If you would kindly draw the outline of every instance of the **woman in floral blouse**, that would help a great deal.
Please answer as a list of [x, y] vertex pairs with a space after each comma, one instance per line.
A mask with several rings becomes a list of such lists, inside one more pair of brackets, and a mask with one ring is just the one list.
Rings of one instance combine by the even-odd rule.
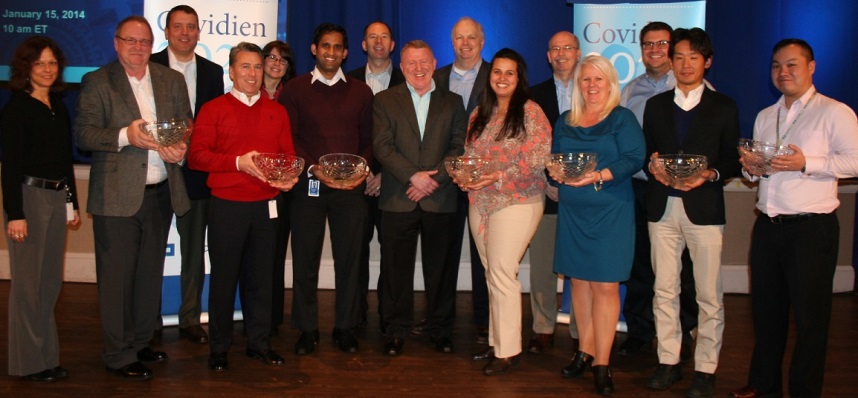
[[519, 362], [521, 350], [521, 286], [517, 278], [520, 260], [525, 252], [542, 216], [545, 185], [544, 160], [550, 149], [551, 139], [551, 126], [540, 107], [529, 99], [525, 62], [519, 54], [509, 49], [501, 49], [493, 57], [489, 79], [489, 87], [478, 106], [471, 115], [465, 150], [466, 156], [491, 158], [494, 172], [484, 175], [474, 183], [455, 179], [462, 190], [469, 192], [469, 221], [478, 251], [486, 270], [490, 304], [489, 349], [473, 355], [473, 359], [491, 361], [482, 369], [485, 376], [505, 373]]

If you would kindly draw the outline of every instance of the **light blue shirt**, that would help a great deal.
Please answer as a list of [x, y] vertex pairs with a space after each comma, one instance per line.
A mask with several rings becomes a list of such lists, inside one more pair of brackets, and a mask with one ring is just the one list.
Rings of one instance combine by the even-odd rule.
[[411, 96], [412, 101], [415, 108], [421, 140], [422, 141], [424, 134], [426, 122], [428, 115], [429, 106], [430, 104], [431, 94], [436, 88], [434, 80], [433, 79], [429, 90], [421, 96], [418, 94], [410, 84], [406, 83]]
[[450, 91], [459, 94], [463, 99], [464, 105], [467, 110], [470, 96], [474, 86], [478, 72], [482, 63], [482, 58], [470, 69], [466, 70], [462, 70], [454, 66], [453, 64], [450, 76]]
[[571, 109], [571, 99], [573, 90], [572, 89], [573, 80], [568, 81], [569, 86], [564, 85], [564, 82], [560, 80], [555, 77], [554, 81], [556, 89], [556, 92], [559, 114], [562, 114], [567, 111]]
[[629, 109], [634, 113], [638, 122], [642, 125], [645, 106], [648, 99], [656, 95], [674, 88], [676, 84], [676, 80], [673, 71], [669, 70], [666, 74], [657, 80], [652, 78], [645, 73], [635, 78], [624, 87], [621, 93], [621, 100], [620, 105]]
[[365, 79], [366, 83], [371, 89], [375, 95], [382, 91], [386, 90], [389, 86], [393, 68], [392, 62], [388, 64], [386, 69], [379, 73], [372, 73], [369, 65], [366, 66], [365, 73]]

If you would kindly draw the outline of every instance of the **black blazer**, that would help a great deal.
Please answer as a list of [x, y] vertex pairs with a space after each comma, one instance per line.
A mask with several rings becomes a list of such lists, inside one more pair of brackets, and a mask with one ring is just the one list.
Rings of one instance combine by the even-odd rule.
[[[489, 62], [483, 60], [479, 70], [466, 107], [466, 112], [469, 119], [472, 112], [479, 103], [479, 100], [486, 88], [488, 81], [491, 66]], [[450, 77], [452, 70], [452, 63], [434, 71], [433, 77], [437, 86], [449, 90], [450, 88]]]
[[[203, 104], [225, 93], [224, 88], [223, 77], [224, 71], [222, 67], [202, 57], [198, 54], [195, 54], [197, 67], [196, 100], [194, 106], [194, 115], [198, 114]], [[206, 183], [208, 173], [190, 169], [186, 161], [182, 169], [189, 198], [196, 200], [203, 199], [210, 197], [210, 191]], [[150, 56], [150, 61], [156, 63], [169, 67], [168, 51], [167, 48]]]
[[[643, 127], [647, 148], [647, 163], [653, 151], [662, 154], [688, 153], [708, 156], [708, 168], [718, 170], [721, 179], [714, 182], [706, 182], [700, 186], [682, 194], [683, 203], [686, 214], [691, 222], [697, 225], [722, 225], [726, 223], [723, 189], [723, 181], [739, 174], [741, 169], [737, 147], [740, 134], [737, 105], [733, 99], [705, 87], [695, 116], [683, 143], [678, 142], [674, 116], [674, 89], [651, 97], [646, 104], [643, 120]], [[660, 183], [653, 178], [649, 178], [647, 185], [646, 203], [648, 222], [658, 222], [664, 213], [670, 188]], [[648, 163], [644, 169], [649, 174]]]
[[[553, 75], [551, 78], [530, 88], [532, 100], [538, 104], [542, 109], [548, 120], [551, 124], [552, 132], [560, 116], [559, 108], [559, 104], [557, 100], [556, 88]], [[558, 208], [558, 203], [546, 197], [544, 210], [544, 214], [557, 214]], [[547, 181], [552, 181], [549, 176]]]

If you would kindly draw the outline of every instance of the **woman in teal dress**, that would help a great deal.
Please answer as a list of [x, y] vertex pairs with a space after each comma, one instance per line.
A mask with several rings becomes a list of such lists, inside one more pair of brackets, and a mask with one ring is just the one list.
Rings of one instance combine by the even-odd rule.
[[570, 111], [561, 116], [554, 129], [552, 153], [593, 152], [597, 154], [597, 171], [585, 174], [581, 180], [560, 186], [557, 238], [555, 257], [555, 272], [570, 277], [572, 282], [572, 304], [580, 339], [579, 351], [575, 353], [571, 364], [560, 372], [566, 377], [580, 377], [588, 367], [592, 367], [597, 393], [610, 394], [613, 390], [609, 361], [620, 309], [619, 282], [629, 279], [634, 247], [634, 212], [631, 176], [642, 168], [645, 155], [645, 144], [642, 131], [631, 110], [618, 106], [620, 99], [620, 90], [616, 71], [608, 60], [598, 55], [590, 55], [582, 61], [576, 72]]

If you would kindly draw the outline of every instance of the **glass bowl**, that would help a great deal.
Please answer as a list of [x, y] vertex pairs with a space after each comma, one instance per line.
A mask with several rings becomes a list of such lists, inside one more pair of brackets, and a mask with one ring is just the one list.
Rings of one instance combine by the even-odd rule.
[[466, 184], [471, 184], [478, 181], [484, 174], [488, 174], [494, 172], [494, 164], [493, 160], [487, 157], [455, 156], [445, 157], [445, 168], [449, 176], [455, 179], [461, 183]]
[[687, 183], [698, 179], [708, 166], [708, 162], [707, 157], [703, 155], [685, 154], [667, 154], [658, 156], [658, 162], [660, 167], [664, 169], [665, 173], [670, 181], [669, 185], [674, 188], [679, 188]]
[[331, 181], [336, 187], [343, 189], [353, 185], [362, 179], [367, 169], [367, 161], [360, 156], [346, 153], [330, 153], [319, 158], [319, 166], [321, 170]]
[[171, 119], [142, 123], [141, 128], [149, 135], [162, 147], [168, 147], [180, 142], [186, 137], [190, 129], [190, 125], [186, 119]]
[[279, 153], [259, 153], [251, 157], [257, 168], [262, 171], [265, 177], [268, 182], [284, 182], [292, 180], [300, 174], [303, 170], [305, 161], [301, 158], [296, 156]]
[[739, 142], [738, 148], [740, 155], [744, 157], [745, 163], [745, 167], [751, 174], [762, 175], [769, 175], [779, 171], [772, 169], [771, 162], [774, 157], [782, 155], [793, 155], [795, 151], [784, 145], [780, 146], [766, 142], [742, 138]]
[[579, 180], [587, 173], [593, 172], [597, 165], [597, 153], [577, 152], [575, 153], [555, 153], [548, 155], [545, 161], [545, 166], [552, 178], [564, 184], [574, 182]]

